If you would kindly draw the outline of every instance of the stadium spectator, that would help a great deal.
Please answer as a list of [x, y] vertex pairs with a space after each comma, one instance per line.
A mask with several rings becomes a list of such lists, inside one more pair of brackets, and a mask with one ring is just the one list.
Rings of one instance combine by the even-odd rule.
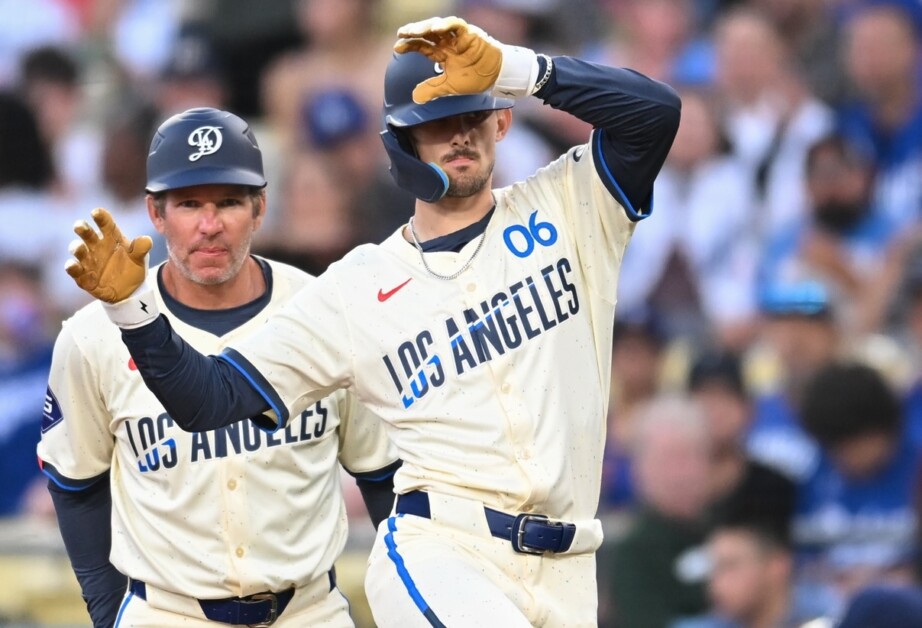
[[607, 442], [604, 456], [600, 506], [602, 510], [614, 511], [634, 506], [635, 491], [632, 467], [631, 438], [635, 430], [638, 409], [655, 397], [660, 389], [660, 381], [667, 338], [657, 317], [648, 308], [634, 311], [625, 311], [616, 320], [613, 331], [612, 376], [607, 424]]
[[744, 5], [719, 16], [714, 28], [714, 42], [716, 50], [716, 84], [723, 111], [722, 117], [733, 151], [750, 169], [754, 179], [759, 203], [757, 228], [766, 237], [805, 212], [806, 200], [803, 185], [805, 155], [808, 147], [832, 129], [834, 118], [832, 110], [811, 94], [799, 76], [790, 51], [776, 28], [762, 13]]
[[365, 112], [377, 112], [383, 97], [383, 82], [381, 78], [392, 55], [390, 38], [383, 38], [376, 28], [375, 16], [376, 0], [297, 0], [297, 23], [307, 42], [302, 48], [285, 53], [272, 63], [263, 74], [262, 89], [262, 103], [268, 125], [284, 155], [296, 149], [302, 106], [306, 99], [319, 90], [337, 87], [358, 90]]
[[786, 539], [794, 510], [795, 486], [790, 479], [764, 464], [750, 458], [745, 449], [745, 441], [752, 419], [752, 407], [744, 378], [741, 360], [737, 355], [725, 352], [704, 352], [696, 358], [689, 372], [688, 387], [691, 397], [701, 408], [706, 418], [711, 444], [711, 471], [709, 480], [711, 500], [709, 511], [711, 520], [718, 522], [743, 517], [754, 525], [773, 530], [778, 537]]
[[415, 197], [395, 185], [389, 172], [378, 131], [354, 90], [337, 88], [318, 91], [306, 99], [302, 111], [303, 126], [306, 145], [316, 152], [335, 169], [340, 180], [349, 182], [345, 189], [349, 197], [349, 214], [355, 220], [358, 238], [363, 241], [380, 242], [406, 222], [412, 214]]
[[321, 274], [332, 262], [336, 261], [358, 244], [357, 224], [350, 212], [349, 185], [328, 161], [309, 151], [302, 151], [289, 158], [287, 165], [288, 169], [282, 180], [280, 211], [284, 214], [274, 224], [278, 227], [253, 248], [259, 254], [296, 267], [315, 276]]
[[843, 297], [846, 306], [842, 314], [843, 326], [852, 331], [870, 331], [877, 328], [882, 295], [874, 287], [880, 280], [889, 246], [897, 234], [895, 226], [888, 217], [874, 207], [871, 196], [874, 177], [874, 165], [852, 148], [842, 136], [830, 135], [813, 144], [807, 152], [805, 185], [808, 195], [808, 213], [780, 231], [765, 245], [760, 276], [763, 286], [817, 279], [828, 285]]
[[821, 444], [822, 452], [818, 464], [799, 489], [793, 536], [796, 547], [802, 559], [801, 576], [808, 582], [814, 580], [827, 584], [846, 598], [863, 587], [878, 582], [903, 583], [913, 582], [918, 523], [913, 501], [920, 462], [920, 452], [906, 436], [901, 406], [895, 394], [877, 371], [870, 367], [853, 362], [830, 364], [818, 372], [805, 390], [801, 411], [804, 428]]
[[841, 25], [830, 3], [811, 0], [749, 0], [750, 5], [763, 12], [773, 23], [791, 53], [798, 74], [802, 76], [810, 91], [827, 104], [838, 104], [847, 96], [847, 83], [840, 53], [841, 43]]
[[39, 269], [35, 266], [13, 262], [0, 262], [0, 406], [3, 410], [0, 414], [0, 475], [3, 479], [0, 495], [0, 518], [22, 513], [24, 498], [31, 488], [43, 486], [42, 476], [35, 461], [35, 447], [38, 442], [44, 396], [54, 337], [52, 325], [54, 317], [42, 283]]
[[59, 47], [47, 46], [28, 51], [21, 60], [19, 90], [36, 116], [43, 139], [51, 151], [56, 179], [57, 191], [73, 203], [99, 184], [101, 177], [99, 165], [102, 148], [102, 138], [98, 130], [83, 120], [84, 94], [81, 84], [81, 69], [70, 53]]
[[[627, 534], [603, 552], [599, 559], [600, 581], [600, 611], [604, 613], [601, 624], [649, 628], [664, 628], [676, 620], [702, 614], [707, 608], [704, 583], [707, 568], [704, 544], [707, 532], [705, 514], [710, 497], [707, 489], [710, 466], [709, 440], [705, 418], [699, 408], [684, 397], [654, 399], [639, 411], [636, 435], [633, 452], [640, 509]], [[611, 603], [611, 608], [604, 608], [603, 599]]]
[[776, 529], [752, 522], [741, 516], [718, 524], [707, 541], [710, 564], [708, 590], [714, 613], [705, 619], [677, 624], [674, 628], [799, 628], [807, 622], [824, 616], [827, 611], [817, 607], [817, 599], [799, 594], [793, 585], [794, 559], [788, 539]]
[[644, 306], [653, 307], [663, 317], [670, 336], [702, 336], [713, 332], [719, 344], [740, 348], [750, 341], [755, 317], [754, 284], [757, 257], [753, 189], [751, 179], [744, 164], [730, 153], [728, 143], [721, 130], [710, 98], [704, 92], [680, 89], [684, 110], [678, 133], [666, 162], [653, 187], [657, 218], [637, 230], [624, 257], [623, 271], [618, 290], [618, 302], [622, 312]]
[[754, 403], [754, 416], [747, 440], [747, 448], [753, 458], [782, 472], [796, 482], [802, 481], [813, 472], [818, 462], [819, 453], [816, 443], [802, 428], [798, 410], [806, 384], [819, 369], [833, 361], [839, 353], [842, 341], [832, 296], [824, 285], [817, 282], [805, 281], [767, 287], [760, 296], [760, 307], [762, 314], [760, 341], [777, 365], [776, 381], [767, 390], [757, 393]]
[[839, 122], [845, 135], [873, 158], [878, 168], [874, 191], [875, 205], [902, 228], [918, 223], [922, 202], [922, 106], [919, 66], [919, 14], [922, 10], [917, 4], [890, 0], [858, 3], [855, 12], [845, 24], [845, 44], [843, 52], [848, 76], [857, 92], [857, 99], [841, 109]]

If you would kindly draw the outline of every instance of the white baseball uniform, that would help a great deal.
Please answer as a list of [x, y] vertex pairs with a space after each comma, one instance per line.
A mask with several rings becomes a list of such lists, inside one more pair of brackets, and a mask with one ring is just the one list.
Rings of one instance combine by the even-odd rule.
[[[395, 492], [427, 491], [431, 517], [395, 516], [380, 526], [365, 585], [377, 623], [383, 626], [442, 625], [519, 625], [584, 626], [596, 624], [595, 550], [602, 541], [597, 511], [609, 389], [611, 335], [620, 262], [634, 225], [597, 175], [590, 143], [575, 148], [522, 183], [493, 191], [496, 207], [483, 235], [485, 241], [468, 269], [452, 281], [435, 278], [423, 265], [420, 252], [398, 232], [378, 246], [360, 246], [291, 300], [258, 334], [234, 343], [226, 357], [254, 379], [283, 418], [337, 388], [346, 387], [384, 421], [404, 463], [395, 477]], [[538, 556], [514, 552], [510, 542], [489, 535], [483, 506], [510, 514], [539, 513], [576, 524], [576, 535], [568, 553]], [[426, 261], [434, 272], [447, 275], [459, 270], [480, 246], [477, 236], [458, 252], [424, 253]]]
[[[62, 488], [77, 490], [109, 472], [112, 498], [112, 565], [133, 580], [145, 583], [146, 603], [129, 591], [119, 614], [118, 626], [210, 625], [197, 601], [247, 596], [268, 591], [296, 590], [276, 626], [352, 626], [346, 601], [332, 583], [330, 572], [346, 541], [347, 525], [337, 461], [355, 475], [382, 469], [397, 460], [380, 422], [344, 391], [291, 407], [293, 417], [285, 429], [269, 435], [247, 421], [209, 432], [189, 433], [177, 427], [145, 385], [115, 327], [109, 324], [100, 303], [92, 303], [66, 321], [55, 346], [39, 455], [46, 473]], [[268, 262], [271, 272], [271, 297], [258, 315], [220, 337], [194, 326], [170, 310], [157, 288], [158, 307], [199, 351], [214, 353], [249, 336], [300, 289], [313, 280], [309, 275], [283, 264]]]

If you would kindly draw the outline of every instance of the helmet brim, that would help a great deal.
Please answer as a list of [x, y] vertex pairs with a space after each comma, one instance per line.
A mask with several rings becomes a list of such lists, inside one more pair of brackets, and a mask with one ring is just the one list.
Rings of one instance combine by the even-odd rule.
[[267, 185], [266, 179], [251, 171], [243, 168], [210, 167], [199, 167], [194, 169], [177, 170], [150, 181], [145, 189], [149, 193], [157, 193], [182, 188], [200, 185], [240, 185], [261, 188]]

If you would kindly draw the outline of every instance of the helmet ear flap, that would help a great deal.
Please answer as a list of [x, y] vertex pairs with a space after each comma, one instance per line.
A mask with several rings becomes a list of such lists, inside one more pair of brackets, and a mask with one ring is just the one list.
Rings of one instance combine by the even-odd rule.
[[[441, 199], [447, 192], [449, 185], [448, 177], [440, 167], [433, 163], [424, 163], [417, 158], [408, 138], [403, 134], [388, 129], [381, 132], [381, 138], [391, 163], [389, 171], [395, 182], [400, 187], [408, 191], [421, 200], [432, 203]], [[404, 147], [409, 146], [409, 151]]]

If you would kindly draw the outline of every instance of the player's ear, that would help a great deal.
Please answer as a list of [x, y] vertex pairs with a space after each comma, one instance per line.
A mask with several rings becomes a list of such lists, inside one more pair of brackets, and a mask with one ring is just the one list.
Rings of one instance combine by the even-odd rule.
[[147, 193], [146, 197], [146, 201], [149, 218], [157, 231], [162, 234], [163, 232], [164, 215], [166, 202], [165, 195], [161, 195], [159, 198], [155, 199], [153, 195]]
[[497, 119], [497, 124], [496, 141], [499, 141], [505, 137], [511, 125], [512, 119], [512, 109], [501, 109], [496, 111]]

